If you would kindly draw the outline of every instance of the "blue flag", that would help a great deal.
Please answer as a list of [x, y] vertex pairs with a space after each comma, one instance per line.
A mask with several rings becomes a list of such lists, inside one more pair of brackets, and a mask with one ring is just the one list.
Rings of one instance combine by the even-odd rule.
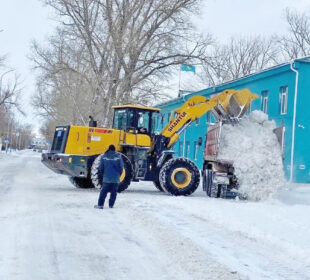
[[182, 64], [181, 69], [181, 71], [185, 71], [194, 72], [195, 74], [195, 66], [186, 64]]

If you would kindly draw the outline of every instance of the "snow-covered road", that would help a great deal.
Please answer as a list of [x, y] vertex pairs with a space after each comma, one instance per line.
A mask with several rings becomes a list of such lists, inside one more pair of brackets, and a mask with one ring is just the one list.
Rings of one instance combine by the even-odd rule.
[[172, 197], [159, 192], [149, 183], [132, 184], [129, 190], [119, 195], [114, 209], [97, 210], [92, 208], [98, 197], [98, 190], [86, 190], [74, 188], [65, 177], [53, 173], [40, 163], [40, 155], [29, 151], [10, 155], [0, 154], [0, 279], [155, 279], [310, 279], [310, 186], [292, 186], [281, 193], [278, 200], [263, 202], [231, 201], [207, 198], [201, 190], [189, 197]]

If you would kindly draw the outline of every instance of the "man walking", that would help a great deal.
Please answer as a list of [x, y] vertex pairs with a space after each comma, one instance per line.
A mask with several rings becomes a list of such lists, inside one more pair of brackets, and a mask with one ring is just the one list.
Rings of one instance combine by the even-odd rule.
[[102, 187], [100, 193], [98, 201], [98, 205], [93, 206], [98, 209], [103, 209], [106, 196], [108, 192], [110, 192], [109, 207], [113, 208], [116, 199], [118, 187], [120, 181], [120, 177], [124, 168], [124, 164], [120, 154], [115, 151], [115, 145], [110, 145], [108, 149], [101, 159], [100, 163], [99, 172], [103, 173]]

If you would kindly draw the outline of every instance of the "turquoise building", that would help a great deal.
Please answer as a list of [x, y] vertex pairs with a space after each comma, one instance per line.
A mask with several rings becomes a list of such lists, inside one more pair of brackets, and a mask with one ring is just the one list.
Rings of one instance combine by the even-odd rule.
[[[193, 93], [191, 93], [158, 105], [162, 110], [157, 122], [157, 130], [159, 131], [168, 123], [171, 111], [181, 106], [185, 100], [194, 95], [202, 95], [207, 97], [220, 92], [226, 89], [240, 89], [247, 88], [252, 92], [257, 94], [261, 97], [252, 102], [251, 110], [261, 110], [268, 114], [269, 119], [275, 121], [278, 127], [282, 127], [282, 136], [283, 141], [282, 145], [284, 169], [286, 178], [291, 181], [301, 183], [310, 183], [310, 77], [310, 57], [297, 59], [289, 63], [282, 64], [248, 76]], [[173, 147], [177, 156], [184, 156], [189, 158], [194, 161], [200, 169], [202, 166], [204, 145], [208, 125], [212, 120], [212, 116], [208, 113], [195, 122], [182, 133], [179, 140]]]

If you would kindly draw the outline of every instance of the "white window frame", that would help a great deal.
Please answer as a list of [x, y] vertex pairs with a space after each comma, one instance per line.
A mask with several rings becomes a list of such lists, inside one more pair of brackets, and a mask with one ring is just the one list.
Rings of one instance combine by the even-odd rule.
[[190, 156], [190, 141], [186, 141], [186, 147], [185, 145], [186, 150], [185, 157], [189, 158]]
[[212, 122], [212, 116], [213, 116], [211, 111], [209, 111], [206, 115], [206, 124], [208, 125], [216, 123], [214, 122]]
[[287, 110], [288, 96], [288, 86], [284, 86], [280, 87], [280, 114], [283, 115], [287, 114]]
[[180, 157], [184, 156], [183, 153], [183, 141], [180, 141], [179, 144], [179, 155]]
[[252, 102], [250, 102], [249, 106], [246, 112], [246, 115], [249, 115], [251, 113], [252, 109]]
[[194, 144], [195, 145], [194, 148], [194, 160], [197, 160], [198, 156], [197, 158], [198, 155], [198, 152], [199, 148], [198, 141], [195, 141]]
[[262, 92], [262, 111], [266, 114], [268, 114], [268, 92], [269, 91], [265, 90], [263, 91]]

